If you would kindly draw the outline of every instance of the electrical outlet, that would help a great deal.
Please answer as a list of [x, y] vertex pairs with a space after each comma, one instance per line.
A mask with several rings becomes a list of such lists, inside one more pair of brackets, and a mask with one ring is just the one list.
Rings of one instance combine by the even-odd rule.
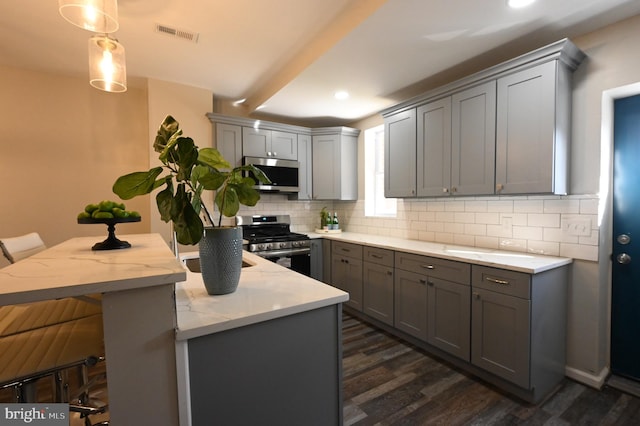
[[571, 218], [564, 221], [563, 225], [563, 229], [569, 236], [584, 237], [591, 237], [591, 226], [592, 226], [590, 218]]

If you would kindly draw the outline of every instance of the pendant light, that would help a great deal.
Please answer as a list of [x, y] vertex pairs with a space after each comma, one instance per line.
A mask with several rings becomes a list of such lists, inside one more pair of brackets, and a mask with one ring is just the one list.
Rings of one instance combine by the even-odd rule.
[[127, 91], [125, 55], [125, 48], [116, 40], [106, 35], [94, 35], [89, 40], [89, 64], [90, 82], [91, 86], [104, 91], [111, 92], [122, 92]]
[[59, 0], [59, 10], [61, 15], [69, 22], [81, 28], [98, 33], [113, 33], [117, 31], [119, 26], [118, 19], [117, 0]]

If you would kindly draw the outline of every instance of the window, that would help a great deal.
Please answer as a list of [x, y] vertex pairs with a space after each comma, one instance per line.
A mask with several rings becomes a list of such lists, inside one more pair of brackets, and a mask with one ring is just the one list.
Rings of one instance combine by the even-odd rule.
[[396, 217], [396, 198], [384, 198], [384, 124], [365, 131], [365, 216], [386, 217]]

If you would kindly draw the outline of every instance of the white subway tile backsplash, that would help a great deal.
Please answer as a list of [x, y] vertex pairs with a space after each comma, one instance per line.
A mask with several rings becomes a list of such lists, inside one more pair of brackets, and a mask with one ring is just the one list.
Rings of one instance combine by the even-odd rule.
[[[264, 194], [257, 206], [249, 208], [243, 206], [238, 214], [289, 214], [292, 218], [292, 229], [296, 232], [310, 232], [319, 226], [319, 211], [326, 206], [329, 211], [337, 211], [343, 229], [347, 231], [485, 248], [511, 250], [556, 256], [564, 256], [587, 260], [597, 260], [599, 239], [599, 232], [597, 218], [599, 199], [597, 195], [561, 196], [546, 195], [534, 196], [516, 196], [468, 197], [425, 199], [399, 199], [397, 218], [380, 218], [364, 217], [364, 200], [354, 202], [342, 201], [289, 201], [285, 195]], [[567, 219], [574, 227], [572, 232], [582, 235], [570, 235]], [[583, 226], [587, 226], [591, 229], [587, 233]]]
[[527, 215], [527, 223], [529, 226], [555, 228], [560, 227], [560, 214], [547, 214], [531, 213]]

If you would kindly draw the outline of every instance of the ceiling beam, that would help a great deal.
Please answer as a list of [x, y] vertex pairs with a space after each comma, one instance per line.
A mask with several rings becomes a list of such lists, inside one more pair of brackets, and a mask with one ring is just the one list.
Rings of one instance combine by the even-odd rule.
[[249, 113], [254, 111], [294, 79], [321, 56], [334, 46], [338, 42], [364, 21], [388, 0], [351, 0], [343, 10], [322, 30], [287, 62], [277, 70], [259, 81], [249, 92], [245, 97], [242, 107]]

